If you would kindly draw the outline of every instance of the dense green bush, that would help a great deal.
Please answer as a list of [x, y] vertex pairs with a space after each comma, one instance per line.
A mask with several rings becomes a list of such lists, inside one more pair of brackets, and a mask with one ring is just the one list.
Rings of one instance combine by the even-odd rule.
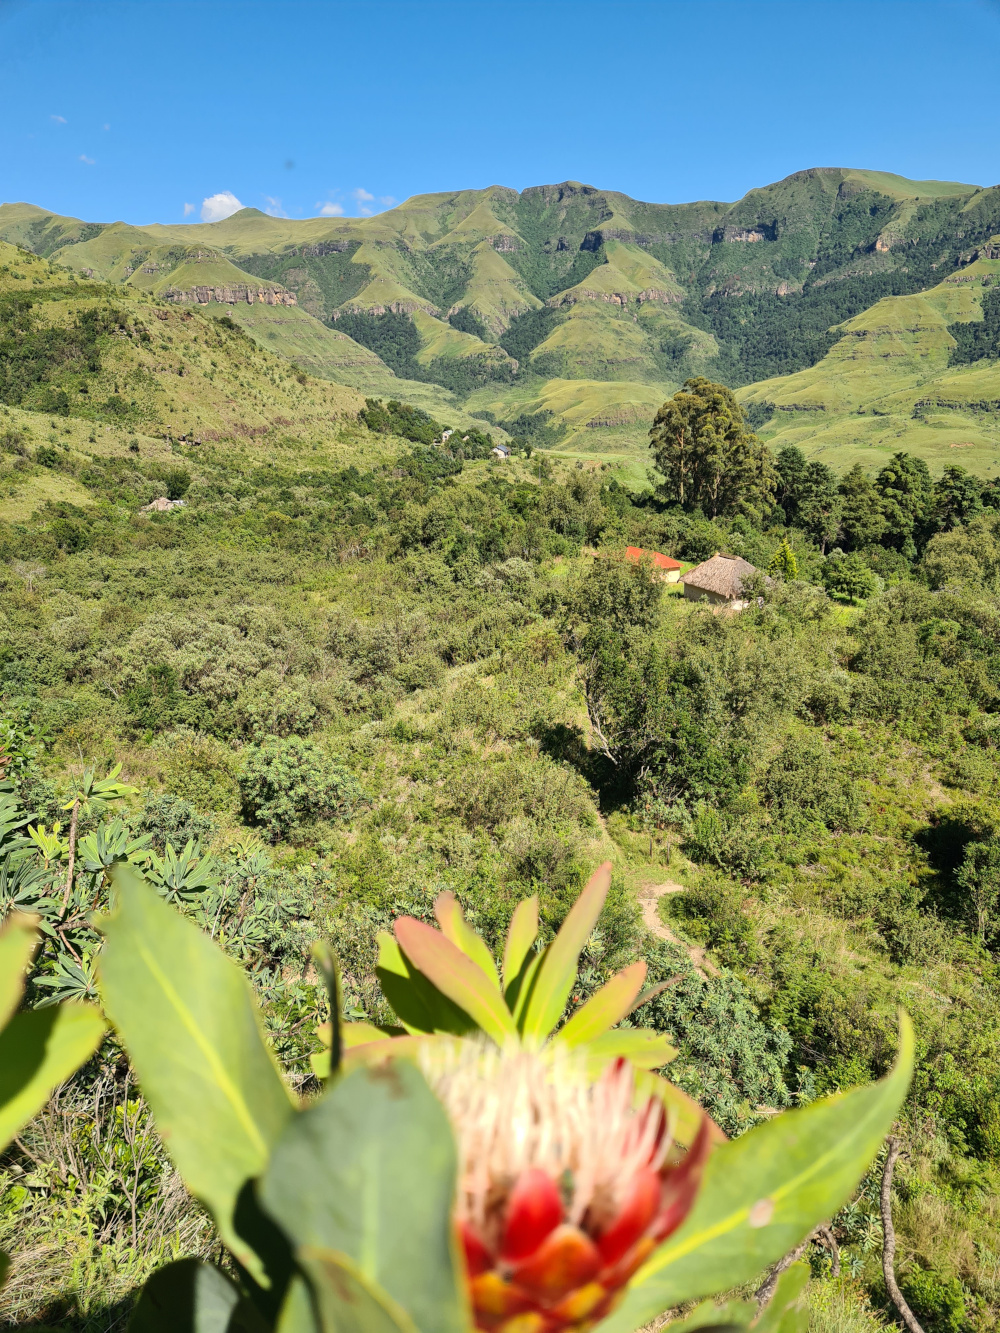
[[296, 736], [272, 737], [261, 744], [248, 747], [238, 780], [245, 814], [250, 821], [265, 828], [273, 840], [295, 834], [303, 824], [342, 817], [350, 813], [362, 796], [360, 786], [348, 768], [328, 756], [315, 744]]
[[900, 1287], [906, 1299], [927, 1333], [971, 1333], [974, 1326], [968, 1314], [965, 1292], [957, 1276], [944, 1277], [933, 1269], [914, 1266], [900, 1280]]

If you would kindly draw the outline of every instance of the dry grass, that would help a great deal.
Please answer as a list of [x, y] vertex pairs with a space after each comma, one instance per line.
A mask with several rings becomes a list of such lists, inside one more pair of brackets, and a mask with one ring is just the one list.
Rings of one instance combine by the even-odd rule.
[[879, 1333], [887, 1327], [881, 1318], [873, 1312], [861, 1286], [848, 1277], [810, 1282], [806, 1295], [809, 1316], [808, 1327], [810, 1333]]
[[207, 1256], [217, 1243], [210, 1222], [163, 1155], [148, 1108], [139, 1098], [130, 1077], [104, 1071], [85, 1090], [66, 1084], [6, 1154], [0, 1177], [0, 1248], [12, 1254], [12, 1269], [0, 1296], [0, 1319], [6, 1329], [49, 1320], [66, 1329], [101, 1333], [126, 1326], [132, 1295], [154, 1269], [184, 1255]]

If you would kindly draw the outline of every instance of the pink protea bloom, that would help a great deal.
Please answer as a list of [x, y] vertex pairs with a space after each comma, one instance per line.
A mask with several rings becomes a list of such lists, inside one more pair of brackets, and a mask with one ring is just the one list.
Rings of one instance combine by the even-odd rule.
[[584, 1061], [570, 1051], [503, 1051], [467, 1042], [428, 1048], [419, 1062], [452, 1119], [459, 1143], [460, 1169], [456, 1212], [476, 1326], [491, 1333], [545, 1333], [587, 1329], [614, 1309], [628, 1281], [659, 1243], [676, 1230], [691, 1209], [711, 1145], [711, 1123], [706, 1116], [692, 1145], [682, 1158], [675, 1146], [661, 1101], [637, 1096], [632, 1068], [624, 1059], [611, 1063], [594, 1083], [586, 1077]]

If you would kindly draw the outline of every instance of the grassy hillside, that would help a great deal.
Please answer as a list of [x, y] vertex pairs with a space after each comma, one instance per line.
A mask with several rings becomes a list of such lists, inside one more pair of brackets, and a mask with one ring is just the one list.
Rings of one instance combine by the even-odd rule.
[[[446, 425], [457, 427], [482, 426], [455, 394], [435, 383], [397, 377], [375, 353], [336, 328], [327, 326], [299, 306], [272, 306], [258, 302], [247, 304], [240, 302], [232, 306], [212, 302], [203, 308], [206, 314], [228, 318], [240, 326], [256, 343], [316, 377], [354, 388], [366, 397], [403, 399]], [[507, 438], [504, 430], [496, 430], [497, 439]]]
[[1000, 283], [1000, 259], [981, 258], [920, 295], [887, 298], [836, 329], [838, 341], [817, 365], [786, 377], [759, 382], [738, 395], [746, 404], [773, 405], [774, 414], [762, 433], [776, 448], [791, 442], [840, 470], [859, 462], [874, 467], [889, 453], [903, 449], [924, 458], [934, 471], [953, 461], [983, 476], [1000, 470], [1000, 360], [984, 359], [969, 365], [949, 365], [957, 343], [948, 326], [983, 319], [983, 297]]
[[341, 422], [354, 421], [365, 400], [352, 389], [293, 370], [285, 359], [256, 345], [227, 315], [220, 320], [197, 309], [161, 303], [131, 287], [80, 280], [73, 272], [0, 242], [0, 400], [5, 404], [2, 431], [7, 442], [0, 458], [0, 493], [17, 514], [40, 499], [80, 500], [78, 476], [93, 458], [113, 458], [130, 466], [137, 458], [161, 465], [178, 449], [258, 457], [294, 448], [325, 455]]

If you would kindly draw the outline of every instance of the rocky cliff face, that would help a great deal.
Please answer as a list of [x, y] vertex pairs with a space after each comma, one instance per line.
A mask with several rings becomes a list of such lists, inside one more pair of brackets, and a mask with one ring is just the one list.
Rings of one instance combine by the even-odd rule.
[[554, 308], [574, 304], [581, 300], [594, 300], [625, 307], [631, 302], [639, 305], [649, 301], [665, 304], [680, 304], [683, 300], [683, 295], [652, 287], [647, 288], [637, 293], [611, 292], [579, 287], [549, 299], [547, 305]]
[[195, 286], [188, 289], [168, 288], [163, 292], [164, 299], [177, 304], [207, 304], [213, 301], [232, 305], [262, 303], [273, 306], [293, 306], [298, 303], [294, 294], [286, 290], [251, 286], [246, 283], [220, 286]]

